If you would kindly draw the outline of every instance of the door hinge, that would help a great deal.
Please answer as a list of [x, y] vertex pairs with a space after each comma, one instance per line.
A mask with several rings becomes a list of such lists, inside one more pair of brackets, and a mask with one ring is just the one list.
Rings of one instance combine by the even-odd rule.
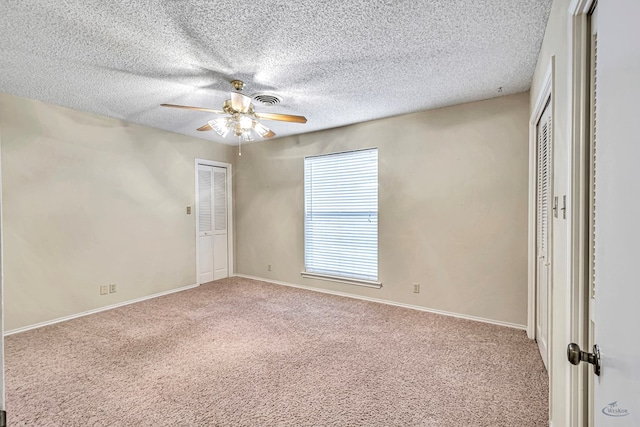
[[554, 196], [552, 209], [554, 218], [558, 218], [558, 196]]
[[0, 427], [7, 427], [6, 415], [6, 411], [5, 410], [1, 410], [3, 411], [0, 411]]

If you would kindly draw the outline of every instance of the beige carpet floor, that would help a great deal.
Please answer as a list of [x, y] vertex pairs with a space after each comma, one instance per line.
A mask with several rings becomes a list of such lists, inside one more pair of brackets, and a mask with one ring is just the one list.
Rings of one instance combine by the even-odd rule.
[[535, 345], [522, 331], [400, 308], [232, 277], [190, 290], [6, 337], [6, 391], [9, 426], [448, 426], [547, 426], [548, 379]]

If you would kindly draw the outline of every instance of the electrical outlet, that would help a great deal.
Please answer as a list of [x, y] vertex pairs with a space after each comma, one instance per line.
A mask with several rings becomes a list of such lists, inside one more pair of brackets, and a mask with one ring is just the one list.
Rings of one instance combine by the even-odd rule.
[[100, 295], [105, 295], [109, 293], [109, 285], [100, 285]]
[[273, 270], [271, 268], [271, 264], [268, 264], [268, 271], [269, 271]]
[[117, 291], [116, 286], [116, 284], [109, 284], [109, 293], [115, 293]]
[[418, 283], [414, 283], [413, 286], [414, 287], [413, 290], [414, 293], [420, 293], [420, 284]]

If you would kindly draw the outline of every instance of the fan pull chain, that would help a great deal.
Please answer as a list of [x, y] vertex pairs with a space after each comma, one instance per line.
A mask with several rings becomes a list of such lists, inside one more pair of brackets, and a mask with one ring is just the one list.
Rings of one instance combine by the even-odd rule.
[[242, 139], [240, 135], [238, 135], [239, 149], [239, 156], [243, 155], [242, 154], [241, 149], [242, 142]]

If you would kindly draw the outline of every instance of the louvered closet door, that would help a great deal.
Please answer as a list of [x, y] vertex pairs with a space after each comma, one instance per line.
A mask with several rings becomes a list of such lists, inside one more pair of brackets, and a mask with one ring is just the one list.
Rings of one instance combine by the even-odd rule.
[[199, 283], [204, 283], [223, 278], [228, 277], [228, 252], [227, 223], [227, 194], [226, 190], [227, 170], [223, 168], [206, 165], [198, 165], [198, 205], [197, 209], [198, 245], [198, 261]]
[[536, 339], [544, 364], [548, 369], [549, 301], [549, 286], [551, 270], [550, 230], [552, 209], [552, 185], [551, 172], [552, 132], [551, 124], [552, 120], [550, 104], [548, 103], [543, 112], [537, 127], [537, 151], [538, 155], [537, 188], [537, 263], [536, 286]]
[[213, 259], [214, 275], [214, 280], [228, 277], [228, 245], [227, 222], [227, 168], [213, 167], [213, 197], [214, 199], [213, 208], [214, 255]]

